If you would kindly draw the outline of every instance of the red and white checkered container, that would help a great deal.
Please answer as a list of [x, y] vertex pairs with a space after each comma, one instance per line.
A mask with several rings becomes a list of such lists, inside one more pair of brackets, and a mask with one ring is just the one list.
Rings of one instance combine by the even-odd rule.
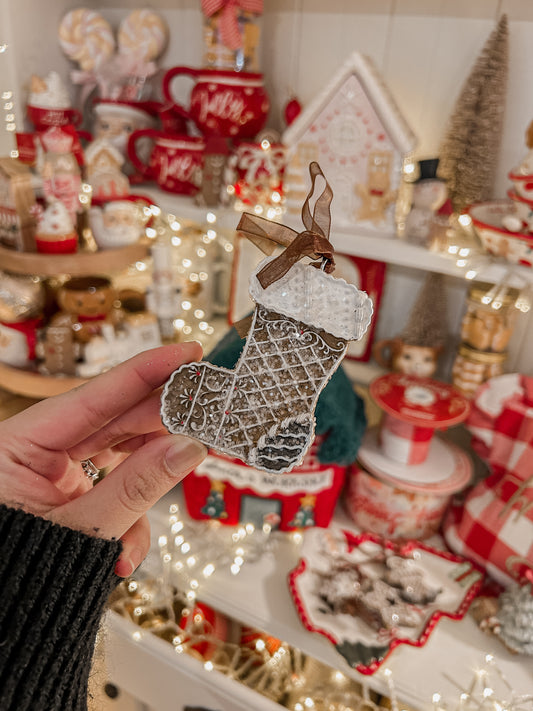
[[370, 385], [370, 393], [377, 405], [384, 410], [380, 433], [380, 443], [384, 455], [397, 462], [410, 465], [422, 464], [428, 457], [433, 436], [436, 430], [443, 430], [464, 420], [468, 415], [470, 407], [468, 400], [457, 390], [448, 384], [434, 380], [401, 373], [389, 373], [374, 380]]
[[515, 374], [507, 374], [492, 379], [478, 389], [467, 425], [473, 435], [472, 446], [490, 466], [492, 473], [469, 492], [463, 506], [452, 509], [445, 523], [444, 532], [447, 543], [454, 551], [471, 559], [484, 567], [488, 574], [504, 586], [516, 581], [523, 582], [527, 572], [533, 570], [533, 378]]
[[385, 456], [379, 444], [377, 430], [371, 429], [366, 432], [358, 454], [359, 466], [354, 466], [349, 470], [347, 490], [344, 501], [348, 513], [362, 529], [388, 538], [399, 539], [425, 539], [439, 531], [444, 515], [453, 494], [465, 488], [471, 480], [471, 462], [467, 454], [453, 444], [438, 436], [433, 438], [428, 456], [423, 463], [408, 466]]
[[424, 427], [420, 427], [391, 416], [385, 413], [382, 420], [380, 434], [380, 440], [383, 451], [392, 459], [407, 464], [420, 464], [427, 459], [430, 443], [435, 430]]

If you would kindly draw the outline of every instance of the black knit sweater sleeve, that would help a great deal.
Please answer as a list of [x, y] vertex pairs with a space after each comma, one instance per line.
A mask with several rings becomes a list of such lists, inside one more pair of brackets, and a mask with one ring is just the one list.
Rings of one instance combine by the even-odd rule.
[[108, 596], [119, 581], [113, 570], [121, 550], [121, 542], [95, 538], [52, 523], [36, 516], [0, 505], [0, 709], [6, 711], [81, 711], [87, 708], [87, 685], [97, 630]]

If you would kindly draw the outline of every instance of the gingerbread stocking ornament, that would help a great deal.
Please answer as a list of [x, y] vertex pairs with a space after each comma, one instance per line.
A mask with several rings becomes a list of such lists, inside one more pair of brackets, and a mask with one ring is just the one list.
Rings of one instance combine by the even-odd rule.
[[[281, 225], [248, 214], [239, 225], [251, 227], [250, 238], [263, 236], [288, 245], [281, 255], [264, 259], [251, 276], [250, 294], [256, 305], [244, 350], [232, 371], [204, 362], [183, 365], [173, 374], [165, 387], [162, 398], [162, 421], [170, 432], [194, 437], [214, 449], [270, 473], [287, 472], [300, 463], [314, 436], [314, 410], [320, 393], [344, 357], [348, 342], [362, 338], [370, 322], [373, 307], [370, 298], [354, 286], [332, 276], [334, 266], [333, 249], [328, 239], [332, 193], [328, 183], [316, 202], [312, 216], [309, 207], [317, 176], [323, 175], [317, 163], [310, 164], [312, 186], [302, 211], [305, 231], [299, 234]], [[301, 261], [305, 256], [314, 261], [306, 263]]]

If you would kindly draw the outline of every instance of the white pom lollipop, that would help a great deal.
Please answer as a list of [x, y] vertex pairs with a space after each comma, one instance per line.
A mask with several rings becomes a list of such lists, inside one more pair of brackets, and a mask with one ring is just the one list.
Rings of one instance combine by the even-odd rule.
[[118, 39], [119, 51], [124, 54], [137, 53], [144, 61], [152, 61], [160, 55], [166, 44], [168, 36], [168, 28], [165, 21], [156, 13], [148, 9], [139, 9], [134, 11], [121, 22], [118, 32]]
[[115, 47], [115, 43], [111, 27], [107, 21], [98, 13], [85, 8], [78, 8], [67, 13], [63, 18], [59, 26], [59, 40], [61, 48], [70, 59], [78, 63], [81, 69], [85, 71], [91, 71], [112, 55]]

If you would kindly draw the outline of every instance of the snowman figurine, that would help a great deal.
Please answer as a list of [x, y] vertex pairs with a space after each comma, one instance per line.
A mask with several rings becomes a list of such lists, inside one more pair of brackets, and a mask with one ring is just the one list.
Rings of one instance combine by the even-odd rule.
[[419, 176], [413, 185], [412, 202], [412, 207], [406, 219], [405, 233], [407, 241], [426, 247], [431, 234], [431, 229], [434, 217], [447, 200], [447, 190], [446, 183], [441, 179], [437, 177], [438, 158], [419, 160]]

